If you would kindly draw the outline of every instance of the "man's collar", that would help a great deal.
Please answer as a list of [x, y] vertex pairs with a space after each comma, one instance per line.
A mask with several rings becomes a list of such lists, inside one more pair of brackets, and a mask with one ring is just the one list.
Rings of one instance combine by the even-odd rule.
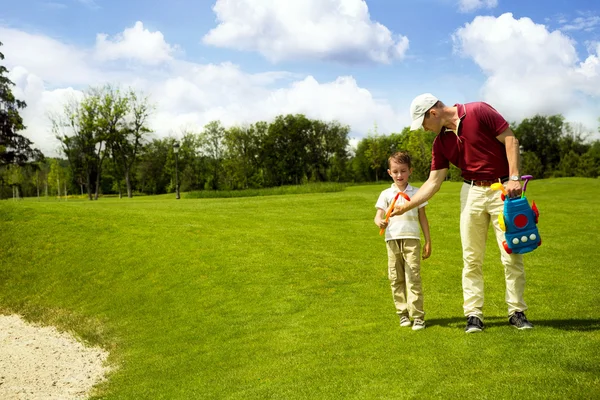
[[460, 104], [458, 103], [454, 106], [457, 107], [457, 113], [460, 119], [462, 120], [466, 115], [466, 108], [464, 104]]
[[[458, 103], [453, 106], [457, 108], [457, 114], [459, 118], [459, 120], [457, 126], [457, 131], [460, 124], [466, 115], [466, 108], [464, 104], [462, 104]], [[440, 134], [443, 134], [449, 131], [458, 135], [458, 132], [453, 131], [443, 126]]]

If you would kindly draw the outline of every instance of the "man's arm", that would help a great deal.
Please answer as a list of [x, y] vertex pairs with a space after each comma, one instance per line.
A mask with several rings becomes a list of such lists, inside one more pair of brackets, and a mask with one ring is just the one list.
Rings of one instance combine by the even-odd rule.
[[[509, 166], [509, 176], [520, 176], [519, 171], [519, 157], [520, 153], [518, 140], [510, 128], [508, 128], [496, 137], [503, 145], [504, 143]], [[521, 195], [521, 185], [519, 181], [515, 181], [509, 180], [506, 186], [509, 197], [517, 197]]]
[[448, 170], [446, 167], [445, 169], [435, 170], [431, 171], [428, 180], [422, 185], [418, 191], [409, 202], [405, 202], [402, 204], [396, 204], [394, 210], [391, 214], [391, 216], [401, 215], [406, 212], [422, 204], [430, 199], [438, 191], [446, 177]]

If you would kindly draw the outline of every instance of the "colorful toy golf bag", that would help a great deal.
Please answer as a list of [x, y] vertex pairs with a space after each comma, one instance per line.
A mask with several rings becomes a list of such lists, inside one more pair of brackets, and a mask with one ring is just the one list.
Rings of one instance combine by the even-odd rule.
[[508, 196], [502, 195], [504, 202], [504, 211], [498, 217], [498, 221], [502, 230], [505, 232], [505, 240], [503, 244], [505, 251], [509, 254], [513, 253], [522, 254], [530, 252], [538, 248], [541, 244], [541, 240], [537, 226], [539, 216], [539, 212], [535, 203], [530, 206], [528, 201], [524, 194], [525, 187], [523, 187], [523, 196], [516, 198], [509, 198]]

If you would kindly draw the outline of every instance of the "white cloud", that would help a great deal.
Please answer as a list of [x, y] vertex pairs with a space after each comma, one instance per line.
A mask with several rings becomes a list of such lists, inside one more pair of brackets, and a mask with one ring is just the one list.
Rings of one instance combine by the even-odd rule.
[[158, 31], [152, 32], [144, 28], [143, 23], [138, 20], [133, 27], [125, 29], [123, 33], [117, 35], [111, 40], [106, 33], [98, 34], [96, 38], [96, 44], [95, 55], [100, 61], [126, 59], [130, 59], [139, 61], [146, 64], [155, 65], [172, 59], [172, 54], [175, 49], [166, 42], [162, 33]]
[[566, 23], [567, 21], [558, 22], [562, 23], [561, 30], [568, 31], [577, 31], [582, 30], [588, 32], [595, 30], [600, 24], [600, 16], [596, 15], [587, 15], [575, 18], [572, 22]]
[[495, 8], [498, 4], [498, 0], [459, 0], [459, 10], [464, 13], [468, 13], [483, 8]]
[[559, 31], [550, 32], [544, 25], [537, 24], [528, 18], [515, 19], [510, 13], [496, 17], [478, 17], [456, 31], [453, 37], [456, 51], [466, 57], [472, 58], [488, 78], [482, 89], [483, 98], [504, 112], [507, 118], [517, 120], [537, 114], [554, 114], [561, 113], [567, 117], [587, 115], [586, 121], [578, 121], [593, 127], [598, 116], [598, 101], [596, 96], [600, 95], [600, 68], [599, 64], [600, 46], [583, 62], [579, 61], [574, 41]]
[[100, 71], [89, 64], [90, 52], [61, 42], [43, 35], [29, 33], [15, 29], [0, 27], [0, 36], [4, 45], [1, 49], [5, 56], [4, 64], [10, 69], [16, 66], [25, 66], [30, 72], [55, 85], [72, 85], [85, 84], [97, 82], [101, 75]]
[[293, 74], [283, 71], [271, 71], [249, 74], [233, 63], [201, 64], [182, 61], [175, 58], [165, 60], [160, 69], [148, 64], [136, 64], [134, 69], [126, 62], [111, 61], [108, 65], [92, 55], [96, 49], [83, 49], [65, 44], [57, 40], [12, 29], [0, 28], [0, 35], [6, 45], [2, 47], [10, 73], [9, 77], [16, 85], [14, 92], [16, 97], [27, 102], [28, 107], [21, 112], [27, 129], [24, 133], [48, 156], [56, 156], [59, 144], [52, 134], [48, 113], [60, 112], [64, 104], [73, 97], [81, 96], [86, 87], [108, 83], [134, 87], [147, 95], [157, 109], [150, 123], [157, 136], [163, 137], [173, 132], [179, 132], [182, 126], [198, 130], [212, 120], [219, 119], [227, 126], [264, 120], [270, 121], [277, 115], [288, 113], [305, 113], [308, 117], [328, 120], [336, 119], [351, 126], [353, 136], [361, 136], [377, 122], [381, 132], [399, 131], [408, 121], [408, 112], [396, 113], [387, 101], [375, 98], [367, 89], [361, 88], [353, 77], [340, 77], [327, 82], [320, 82], [311, 76]]
[[[375, 99], [368, 90], [360, 87], [353, 77], [340, 77], [331, 82], [319, 83], [312, 75], [298, 81], [296, 76], [284, 73], [260, 74], [249, 74], [242, 71], [238, 66], [228, 63], [217, 65], [186, 65], [179, 71], [178, 76], [156, 84], [151, 91], [162, 100], [160, 110], [152, 121], [157, 131], [165, 133], [180, 126], [194, 126], [199, 129], [212, 120], [218, 119], [226, 126], [255, 122], [261, 120], [270, 121], [279, 114], [302, 113], [311, 118], [326, 120], [338, 120], [343, 123], [350, 125], [354, 133], [362, 136], [377, 122], [382, 132], [400, 131], [409, 118], [400, 121], [398, 115], [387, 102]], [[271, 83], [279, 82], [279, 88], [271, 88]]]
[[213, 8], [220, 23], [203, 37], [203, 42], [210, 45], [259, 52], [272, 62], [294, 59], [313, 59], [355, 63], [366, 62], [389, 63], [395, 59], [402, 59], [409, 47], [408, 37], [393, 34], [387, 27], [370, 19], [367, 5], [364, 0], [300, 0], [290, 1], [268, 0], [217, 0]]

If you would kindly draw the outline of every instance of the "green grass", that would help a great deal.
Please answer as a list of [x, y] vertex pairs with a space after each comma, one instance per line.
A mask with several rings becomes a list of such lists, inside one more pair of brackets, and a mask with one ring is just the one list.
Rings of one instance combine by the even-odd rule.
[[96, 392], [97, 398], [118, 399], [264, 399], [539, 398], [600, 398], [600, 272], [598, 257], [600, 180], [570, 178], [529, 182], [527, 196], [538, 203], [543, 246], [526, 256], [528, 317], [537, 327], [531, 331], [518, 331], [507, 325], [503, 274], [491, 230], [485, 265], [485, 332], [467, 336], [463, 331], [461, 276], [462, 263], [458, 229], [460, 183], [446, 182], [428, 206], [433, 245], [433, 257], [421, 263], [428, 328], [419, 332], [399, 328], [387, 279], [385, 245], [372, 221], [377, 195], [390, 184], [348, 187], [345, 191], [288, 196], [176, 200], [171, 196], [91, 201], [0, 201], [0, 312], [18, 312], [30, 320], [56, 325], [111, 351], [110, 361], [119, 367]]
[[215, 191], [208, 190], [188, 192], [183, 194], [182, 197], [190, 199], [197, 198], [231, 198], [264, 196], [281, 195], [290, 195], [312, 193], [326, 193], [343, 191], [347, 185], [342, 183], [311, 183], [302, 185], [291, 185], [269, 188], [253, 189], [237, 190], [223, 191], [225, 190]]

